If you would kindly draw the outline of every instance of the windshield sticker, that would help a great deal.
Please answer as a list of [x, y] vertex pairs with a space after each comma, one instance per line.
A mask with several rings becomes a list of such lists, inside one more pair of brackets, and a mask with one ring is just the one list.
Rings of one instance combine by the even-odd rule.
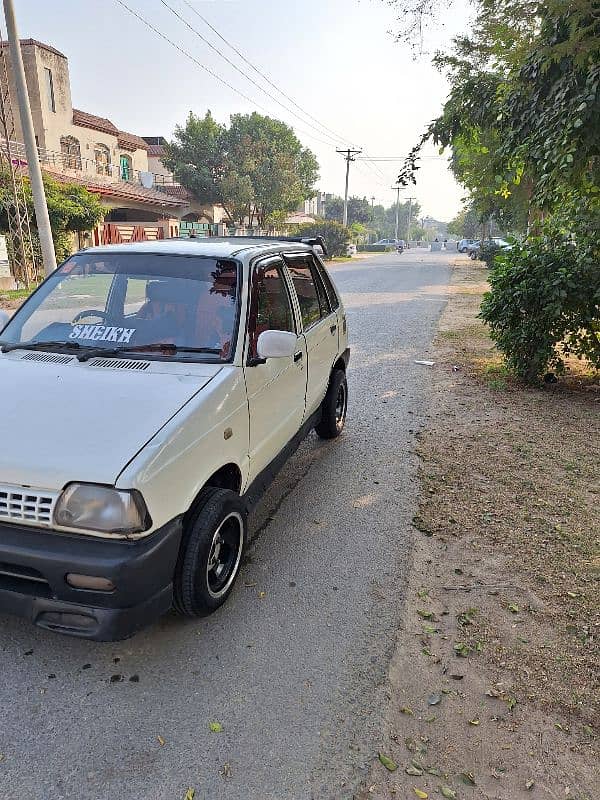
[[131, 340], [137, 329], [124, 328], [99, 325], [74, 325], [72, 331], [69, 335], [69, 339], [74, 340], [107, 341], [121, 343], [130, 343]]

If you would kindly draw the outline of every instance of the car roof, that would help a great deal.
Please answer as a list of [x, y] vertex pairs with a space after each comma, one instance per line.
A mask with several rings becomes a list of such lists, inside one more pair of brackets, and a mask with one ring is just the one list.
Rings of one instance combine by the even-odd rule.
[[85, 253], [108, 253], [112, 252], [152, 254], [191, 255], [218, 258], [224, 258], [238, 256], [248, 252], [252, 253], [265, 252], [276, 252], [296, 250], [303, 252], [313, 252], [313, 248], [307, 244], [270, 238], [250, 237], [209, 237], [199, 239], [179, 238], [119, 244], [94, 246], [85, 249]]

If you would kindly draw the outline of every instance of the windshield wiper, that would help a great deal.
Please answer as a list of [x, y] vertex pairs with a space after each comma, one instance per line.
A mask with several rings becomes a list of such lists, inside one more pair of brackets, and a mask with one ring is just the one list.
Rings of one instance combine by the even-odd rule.
[[31, 350], [35, 350], [48, 348], [56, 350], [65, 348], [81, 350], [83, 346], [76, 342], [54, 341], [30, 341], [28, 342], [6, 342], [1, 344], [1, 353], [7, 353], [18, 349]]
[[111, 348], [93, 347], [85, 349], [85, 352], [80, 353], [76, 356], [81, 363], [95, 357], [116, 357], [124, 353], [158, 352], [173, 355], [180, 352], [198, 353], [220, 355], [222, 350], [219, 348], [178, 346], [170, 343], [153, 343], [149, 344]]

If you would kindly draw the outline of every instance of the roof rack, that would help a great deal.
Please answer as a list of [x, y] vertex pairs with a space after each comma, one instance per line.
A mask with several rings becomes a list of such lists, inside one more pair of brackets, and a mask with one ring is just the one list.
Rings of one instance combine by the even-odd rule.
[[184, 236], [174, 237], [182, 240], [201, 241], [209, 241], [214, 238], [219, 239], [225, 239], [230, 240], [238, 238], [255, 241], [292, 242], [300, 243], [308, 245], [312, 247], [319, 247], [325, 257], [329, 256], [326, 244], [322, 236], [307, 237], [295, 236], [257, 236], [251, 235], [238, 237], [233, 236], [213, 237], [206, 237]]

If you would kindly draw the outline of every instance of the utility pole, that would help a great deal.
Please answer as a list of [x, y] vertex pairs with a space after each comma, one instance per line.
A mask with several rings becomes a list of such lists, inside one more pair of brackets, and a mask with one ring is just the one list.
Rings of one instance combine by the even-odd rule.
[[4, 9], [11, 60], [16, 87], [22, 129], [27, 159], [27, 163], [33, 198], [37, 226], [44, 265], [46, 275], [50, 275], [56, 268], [56, 259], [36, 142], [23, 62], [12, 0], [3, 0]]
[[398, 241], [399, 229], [399, 197], [400, 191], [402, 187], [399, 185], [390, 188], [397, 192], [396, 206], [395, 225], [395, 238], [396, 243]]
[[345, 189], [343, 215], [343, 225], [347, 228], [348, 220], [348, 196], [349, 174], [350, 162], [355, 160], [354, 156], [360, 154], [363, 150], [353, 150], [349, 148], [345, 150], [336, 149], [336, 153], [343, 154], [346, 161], [346, 166]]
[[407, 198], [409, 202], [408, 221], [407, 228], [407, 244], [409, 241], [410, 233], [410, 229], [412, 213], [412, 201], [417, 199], [416, 198], [410, 197], [408, 198]]

